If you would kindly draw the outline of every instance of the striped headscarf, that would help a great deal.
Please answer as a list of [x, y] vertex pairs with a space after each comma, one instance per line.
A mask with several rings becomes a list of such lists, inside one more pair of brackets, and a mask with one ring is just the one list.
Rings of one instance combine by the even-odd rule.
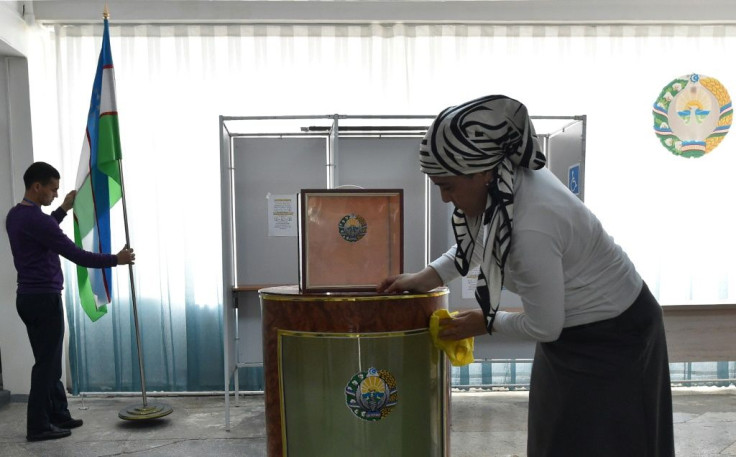
[[468, 217], [456, 207], [451, 218], [457, 246], [455, 264], [459, 272], [464, 276], [468, 272], [477, 237], [481, 236], [481, 225], [489, 225], [475, 296], [485, 316], [487, 332], [491, 333], [494, 319], [499, 306], [504, 277], [503, 271], [509, 251], [513, 224], [514, 196], [513, 192], [516, 167], [525, 167], [535, 170], [544, 167], [546, 160], [538, 142], [537, 137], [525, 106], [517, 101], [502, 95], [491, 95], [445, 109], [434, 120], [420, 146], [420, 166], [423, 173], [432, 176], [449, 176], [466, 175], [493, 170], [496, 177], [488, 184], [488, 197], [483, 215], [476, 217]]

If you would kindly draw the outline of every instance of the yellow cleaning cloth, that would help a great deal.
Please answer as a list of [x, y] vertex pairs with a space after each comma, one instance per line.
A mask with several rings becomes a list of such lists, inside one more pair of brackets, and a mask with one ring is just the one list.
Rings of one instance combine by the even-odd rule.
[[471, 337], [460, 340], [443, 340], [438, 337], [440, 327], [439, 323], [440, 319], [450, 318], [457, 314], [457, 312], [450, 313], [445, 309], [440, 309], [433, 312], [430, 318], [429, 331], [434, 344], [437, 348], [443, 350], [450, 359], [452, 366], [463, 366], [472, 363], [474, 360], [473, 351], [475, 338]]

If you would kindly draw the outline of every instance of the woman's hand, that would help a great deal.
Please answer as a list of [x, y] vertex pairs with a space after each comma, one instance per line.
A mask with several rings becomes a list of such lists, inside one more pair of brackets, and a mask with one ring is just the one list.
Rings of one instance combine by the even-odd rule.
[[406, 291], [418, 291], [417, 287], [418, 281], [416, 277], [418, 273], [405, 273], [403, 274], [391, 276], [385, 279], [378, 285], [376, 289], [378, 293], [400, 293]]
[[439, 322], [440, 328], [438, 335], [441, 339], [448, 340], [459, 340], [471, 337], [480, 336], [487, 333], [484, 316], [480, 309], [470, 310], [461, 311], [452, 318], [441, 319]]
[[377, 286], [376, 291], [379, 293], [401, 293], [406, 291], [417, 292], [426, 292], [444, 284], [441, 279], [434, 269], [429, 266], [417, 273], [405, 273], [398, 275], [391, 276], [385, 279]]

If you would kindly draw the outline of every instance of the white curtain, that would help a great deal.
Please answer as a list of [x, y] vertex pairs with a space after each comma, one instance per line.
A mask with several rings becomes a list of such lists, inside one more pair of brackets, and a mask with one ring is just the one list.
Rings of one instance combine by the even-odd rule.
[[[533, 115], [587, 115], [586, 202], [630, 256], [662, 304], [697, 304], [731, 302], [736, 299], [736, 242], [731, 234], [736, 218], [730, 197], [736, 195], [736, 183], [730, 176], [736, 162], [736, 133], [731, 133], [713, 152], [700, 159], [677, 158], [661, 146], [653, 132], [652, 106], [662, 87], [678, 76], [697, 73], [717, 78], [728, 89], [736, 92], [736, 64], [728, 57], [736, 45], [736, 26], [648, 26], [344, 25], [230, 25], [118, 26], [110, 25], [132, 243], [138, 254], [137, 273], [138, 294], [146, 301], [166, 308], [155, 321], [176, 331], [185, 307], [216, 308], [221, 304], [218, 115], [351, 114], [435, 114], [444, 107], [490, 93], [502, 93], [523, 101]], [[32, 68], [35, 149], [43, 157], [56, 158], [62, 169], [62, 192], [72, 189], [102, 33], [102, 26], [62, 26], [44, 30]], [[198, 349], [215, 357], [216, 348]]]

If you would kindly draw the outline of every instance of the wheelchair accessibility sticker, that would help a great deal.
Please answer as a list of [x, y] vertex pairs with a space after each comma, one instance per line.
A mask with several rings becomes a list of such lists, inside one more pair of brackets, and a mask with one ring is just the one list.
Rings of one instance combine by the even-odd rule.
[[576, 195], [580, 195], [580, 187], [579, 189], [580, 181], [580, 165], [579, 163], [569, 167], [568, 172], [568, 188]]

